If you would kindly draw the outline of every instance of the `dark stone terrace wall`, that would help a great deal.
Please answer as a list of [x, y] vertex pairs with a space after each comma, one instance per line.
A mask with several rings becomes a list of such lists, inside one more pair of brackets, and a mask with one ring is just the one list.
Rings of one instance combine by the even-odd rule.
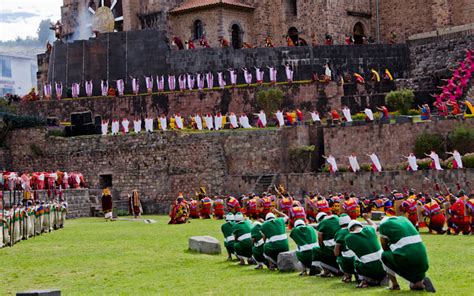
[[[235, 50], [231, 48], [216, 48], [178, 51], [168, 49], [164, 32], [155, 30], [142, 30], [138, 31], [101, 34], [98, 38], [70, 43], [56, 42], [49, 58], [48, 73], [39, 72], [40, 79], [46, 79], [51, 82], [60, 81], [69, 88], [73, 82], [94, 81], [94, 94], [100, 94], [100, 79], [108, 79], [112, 86], [116, 84], [112, 82], [120, 78], [126, 80], [126, 92], [130, 92], [131, 86], [130, 76], [138, 77], [141, 81], [141, 91], [145, 91], [144, 75], [178, 74], [225, 70], [232, 67], [240, 70], [239, 83], [243, 83], [242, 67], [252, 68], [256, 66], [273, 66], [278, 67], [278, 81], [286, 81], [284, 66], [287, 62], [295, 67], [295, 80], [309, 80], [313, 71], [323, 73], [323, 65], [327, 62], [331, 63], [335, 75], [347, 72], [358, 72], [362, 74], [369, 74], [371, 67], [382, 71], [386, 68], [390, 69], [396, 78], [406, 77], [410, 66], [408, 46], [404, 45], [371, 45], [349, 46], [284, 47], [245, 49]], [[47, 58], [42, 55], [39, 59], [39, 69]], [[269, 81], [268, 70], [264, 81]], [[225, 71], [226, 80], [229, 81], [228, 72]]]

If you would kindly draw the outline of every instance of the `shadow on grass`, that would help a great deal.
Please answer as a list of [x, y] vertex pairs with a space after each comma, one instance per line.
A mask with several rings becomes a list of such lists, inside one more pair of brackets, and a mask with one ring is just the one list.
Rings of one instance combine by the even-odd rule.
[[221, 254], [223, 253], [215, 254], [210, 254], [200, 253], [200, 252], [187, 249], [186, 248], [183, 252], [186, 254], [199, 255], [214, 256], [214, 257], [219, 256], [223, 255]]

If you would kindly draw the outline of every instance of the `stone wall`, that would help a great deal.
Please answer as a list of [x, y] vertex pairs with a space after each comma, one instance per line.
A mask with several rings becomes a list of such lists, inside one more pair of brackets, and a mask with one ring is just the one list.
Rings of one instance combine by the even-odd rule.
[[[87, 136], [71, 138], [47, 137], [44, 129], [15, 130], [10, 136], [7, 142], [10, 147], [24, 147], [11, 152], [15, 171], [57, 170], [76, 171], [83, 173], [90, 188], [100, 188], [102, 175], [111, 175], [113, 187], [122, 201], [135, 188], [139, 189], [144, 200], [146, 212], [163, 211], [179, 191], [191, 194], [201, 186], [205, 186], [210, 193], [227, 193], [226, 181], [230, 175], [260, 175], [269, 173], [276, 174], [283, 165], [282, 160], [288, 146], [283, 145], [282, 130], [227, 131], [221, 132], [181, 133], [173, 132], [120, 136]], [[32, 149], [33, 142], [36, 148]]]
[[[143, 75], [176, 74], [225, 71], [226, 80], [230, 81], [227, 68], [235, 68], [240, 72], [238, 83], [244, 83], [241, 68], [246, 67], [250, 69], [256, 66], [276, 66], [278, 71], [278, 81], [287, 81], [283, 65], [288, 63], [294, 66], [294, 80], [310, 80], [313, 72], [322, 73], [324, 64], [330, 62], [335, 77], [348, 72], [368, 73], [373, 68], [383, 72], [385, 68], [389, 68], [395, 78], [407, 77], [409, 69], [408, 47], [404, 45], [391, 46], [387, 45], [336, 46], [259, 48], [247, 49], [217, 48], [175, 51], [169, 50], [164, 31], [152, 30], [142, 30], [142, 31], [101, 34], [98, 38], [67, 43], [56, 42], [49, 57], [41, 56], [39, 60], [40, 78], [51, 82], [62, 82], [65, 88], [71, 87], [72, 83], [82, 83], [86, 80], [92, 80], [94, 84], [94, 95], [100, 95], [100, 80], [105, 79], [109, 80], [109, 85], [115, 87], [115, 80], [124, 79], [126, 93], [131, 93], [131, 75], [140, 79], [140, 92], [146, 92]], [[49, 60], [48, 73], [43, 73], [43, 63]], [[38, 84], [41, 89], [45, 80], [39, 80]], [[80, 96], [84, 96], [85, 90], [82, 86]], [[266, 70], [265, 81], [270, 81]], [[215, 84], [217, 84], [217, 75], [215, 75]]]
[[416, 78], [430, 77], [436, 83], [440, 83], [439, 79], [450, 77], [451, 72], [447, 68], [454, 68], [458, 66], [460, 61], [464, 60], [467, 48], [472, 49], [474, 48], [474, 30], [452, 35], [448, 35], [430, 38], [418, 40], [409, 41], [411, 68], [411, 77]]
[[[138, 116], [180, 113], [184, 116], [199, 113], [235, 112], [236, 113], [245, 112], [249, 113], [258, 111], [256, 95], [259, 90], [268, 87], [252, 87], [207, 91], [192, 91], [136, 96], [128, 96], [115, 98], [103, 97], [86, 98], [57, 101], [39, 101], [25, 103], [18, 105], [18, 111], [24, 114], [59, 117], [59, 119], [69, 121], [70, 113], [91, 110], [96, 115], [100, 115], [107, 119]], [[293, 110], [297, 107], [307, 111], [318, 109], [321, 113], [329, 111], [332, 106], [339, 107], [343, 91], [342, 87], [334, 82], [328, 84], [322, 83], [283, 85], [274, 86], [284, 92], [283, 108]], [[266, 114], [270, 118], [271, 114]]]
[[0, 148], [0, 169], [4, 169], [7, 170], [11, 169], [12, 164], [11, 161], [11, 157], [10, 150], [5, 148]]
[[416, 191], [421, 191], [434, 192], [434, 183], [444, 184], [455, 190], [457, 182], [465, 190], [469, 191], [469, 187], [465, 183], [474, 181], [474, 169], [465, 169], [461, 170], [429, 171], [406, 172], [408, 171], [396, 171], [384, 172], [377, 174], [366, 172], [356, 174], [352, 173], [339, 173], [332, 175], [328, 173], [310, 174], [292, 174], [280, 176], [280, 180], [290, 192], [294, 192], [296, 196], [301, 197], [305, 194], [318, 191], [325, 196], [329, 192], [336, 192], [349, 193], [353, 191], [358, 194], [364, 194], [368, 195], [374, 192], [381, 194], [385, 194], [385, 185], [390, 190], [406, 190], [413, 187]]
[[467, 119], [463, 122], [452, 120], [448, 120], [419, 123], [393, 124], [356, 126], [344, 128], [328, 128], [324, 129], [324, 143], [326, 155], [331, 154], [337, 159], [338, 165], [348, 167], [349, 165], [348, 160], [344, 157], [353, 153], [357, 154], [359, 163], [370, 163], [370, 158], [365, 155], [373, 152], [378, 155], [382, 166], [392, 165], [406, 161], [402, 157], [407, 155], [413, 151], [416, 137], [422, 133], [438, 133], [445, 136], [456, 127], [459, 125], [470, 129], [474, 128], [474, 120]]

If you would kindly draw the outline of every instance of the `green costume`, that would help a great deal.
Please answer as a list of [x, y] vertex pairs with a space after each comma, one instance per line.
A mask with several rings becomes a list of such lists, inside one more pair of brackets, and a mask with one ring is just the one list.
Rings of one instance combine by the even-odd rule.
[[354, 265], [355, 254], [350, 250], [347, 247], [345, 241], [346, 236], [349, 234], [347, 227], [339, 229], [335, 235], [335, 242], [341, 246], [340, 251], [341, 249], [341, 255], [337, 257], [337, 262], [340, 268], [344, 273], [351, 274], [355, 274]]
[[235, 240], [234, 236], [232, 232], [233, 231], [233, 227], [235, 224], [236, 223], [232, 221], [228, 221], [221, 226], [221, 230], [224, 236], [224, 245], [230, 254], [233, 254], [234, 252], [234, 244]]
[[266, 238], [264, 246], [264, 255], [266, 259], [270, 261], [274, 264], [277, 264], [278, 256], [279, 253], [289, 251], [289, 247], [288, 240], [286, 233], [285, 220], [282, 218], [277, 218], [266, 221], [262, 225], [261, 232]]
[[312, 262], [312, 249], [317, 246], [317, 237], [316, 232], [312, 226], [302, 225], [292, 229], [290, 236], [295, 242], [297, 246], [296, 256], [301, 263], [307, 268], [311, 268]]
[[258, 263], [263, 264], [261, 263], [266, 264], [266, 260], [264, 256], [264, 244], [263, 237], [261, 231], [262, 224], [260, 223], [254, 223], [254, 225], [251, 231], [251, 237], [253, 241], [252, 254], [253, 259]]
[[411, 222], [406, 217], [390, 217], [381, 222], [379, 229], [380, 235], [388, 240], [388, 247], [391, 249], [382, 253], [382, 260], [388, 273], [394, 275], [394, 273], [399, 275], [410, 282], [415, 283], [421, 281], [425, 278], [425, 274], [429, 267], [427, 253], [426, 249], [418, 232]]
[[244, 259], [249, 260], [252, 256], [252, 245], [251, 234], [252, 224], [249, 220], [245, 220], [237, 223], [233, 225], [232, 231], [235, 238], [234, 247], [234, 251], [236, 255], [237, 255], [239, 259]]
[[373, 284], [377, 284], [382, 280], [383, 280], [386, 274], [383, 268], [381, 260], [382, 249], [375, 230], [372, 226], [362, 227], [361, 231], [349, 233], [345, 238], [346, 247], [351, 250], [356, 256], [354, 267], [356, 272], [361, 279]]
[[323, 247], [317, 246], [312, 250], [312, 265], [315, 266], [325, 268], [331, 271], [336, 273], [340, 272], [336, 257], [334, 254], [334, 250], [335, 242], [334, 238], [336, 233], [340, 228], [339, 221], [339, 217], [335, 215], [331, 215], [319, 223], [316, 229], [318, 233], [322, 233], [323, 237]]

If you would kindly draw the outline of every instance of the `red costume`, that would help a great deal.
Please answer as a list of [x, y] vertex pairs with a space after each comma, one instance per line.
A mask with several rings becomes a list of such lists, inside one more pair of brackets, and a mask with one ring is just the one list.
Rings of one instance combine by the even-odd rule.
[[418, 222], [417, 207], [417, 202], [416, 200], [412, 198], [408, 198], [408, 199], [402, 202], [401, 209], [404, 212], [409, 216], [407, 217], [414, 226], [416, 226]]
[[292, 207], [293, 203], [293, 198], [289, 197], [282, 197], [284, 198], [280, 199], [279, 204], [280, 210], [287, 215], [289, 215], [289, 212]]
[[209, 219], [211, 218], [212, 200], [208, 197], [204, 197], [201, 201], [201, 205], [200, 214], [201, 218], [205, 219]]
[[324, 200], [319, 200], [316, 202], [316, 206], [319, 214], [319, 212], [327, 213], [327, 214], [331, 213], [331, 209], [330, 209], [328, 201], [323, 199]]
[[263, 197], [261, 200], [262, 207], [260, 211], [260, 217], [264, 219], [266, 215], [270, 212], [271, 212], [272, 208], [272, 200], [270, 197], [266, 196], [267, 197]]
[[252, 219], [257, 219], [258, 217], [257, 200], [255, 199], [251, 199], [247, 201], [246, 206], [246, 216]]
[[219, 199], [215, 199], [213, 207], [213, 214], [215, 219], [223, 219], [225, 214], [224, 203], [224, 202], [222, 199], [218, 198]]
[[465, 212], [465, 203], [463, 199], [459, 198], [449, 209], [450, 218], [448, 220], [448, 224], [449, 228], [453, 230], [457, 234], [461, 232], [466, 235], [470, 230], [469, 220], [469, 216]]
[[198, 201], [193, 199], [192, 199], [189, 204], [190, 208], [190, 218], [199, 218], [200, 216], [198, 206]]
[[434, 230], [440, 232], [443, 228], [446, 221], [446, 218], [441, 209], [441, 208], [438, 203], [434, 200], [429, 203], [428, 203], [423, 206], [424, 214], [430, 220], [426, 219], [425, 222], [426, 224], [430, 230]]
[[239, 201], [235, 198], [230, 196], [227, 202], [227, 206], [229, 211], [230, 212], [234, 214], [242, 211], [241, 210], [241, 209]]
[[293, 206], [289, 211], [290, 225], [290, 229], [293, 228], [295, 221], [300, 220], [302, 220], [306, 222], [306, 214], [304, 208], [300, 206]]
[[348, 200], [344, 200], [344, 201], [342, 205], [343, 208], [345, 213], [347, 213], [353, 220], [357, 219], [357, 201], [353, 198], [349, 198]]

